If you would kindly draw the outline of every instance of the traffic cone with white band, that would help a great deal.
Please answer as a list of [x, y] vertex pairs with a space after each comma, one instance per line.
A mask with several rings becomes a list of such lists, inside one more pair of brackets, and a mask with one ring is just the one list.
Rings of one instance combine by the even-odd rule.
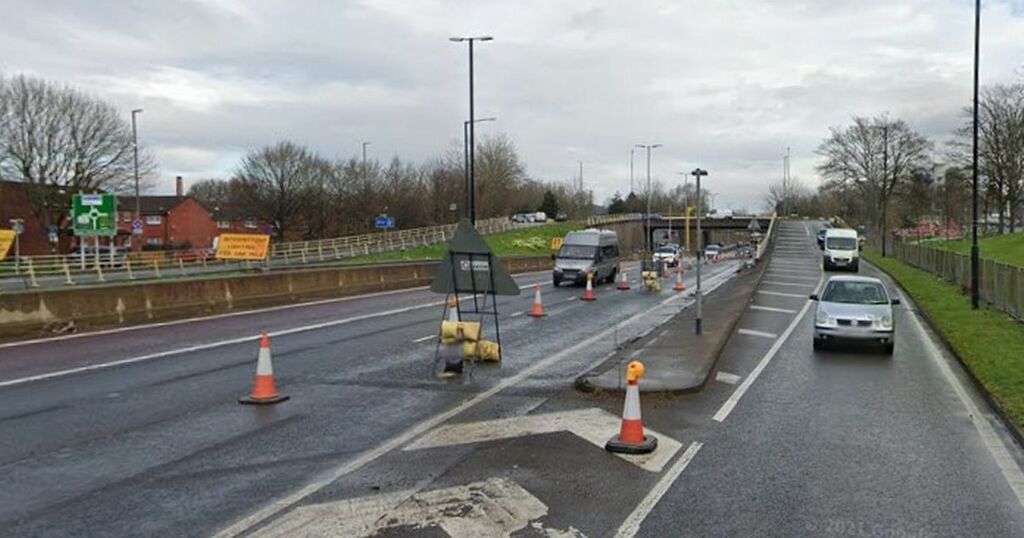
[[541, 292], [541, 285], [536, 283], [535, 288], [535, 299], [531, 309], [528, 314], [529, 316], [538, 318], [546, 316], [542, 305]]
[[629, 290], [630, 288], [627, 277], [626, 271], [621, 271], [621, 277], [617, 285], [617, 290]]
[[627, 367], [627, 387], [620, 433], [609, 440], [606, 444], [606, 450], [617, 453], [636, 454], [646, 454], [654, 451], [657, 447], [657, 438], [650, 435], [645, 435], [642, 420], [638, 383], [644, 372], [644, 366], [638, 361], [631, 361]]
[[679, 292], [685, 291], [685, 285], [683, 281], [683, 276], [682, 265], [681, 263], [677, 265], [676, 272], [676, 280], [672, 290]]
[[246, 404], [262, 405], [279, 403], [289, 399], [289, 396], [283, 395], [278, 392], [274, 378], [268, 334], [263, 333], [261, 339], [257, 360], [257, 370], [254, 378], [253, 387], [250, 395], [238, 398], [239, 403]]
[[596, 301], [596, 296], [592, 285], [593, 277], [593, 273], [589, 272], [587, 275], [586, 288], [584, 293], [581, 298], [584, 301]]

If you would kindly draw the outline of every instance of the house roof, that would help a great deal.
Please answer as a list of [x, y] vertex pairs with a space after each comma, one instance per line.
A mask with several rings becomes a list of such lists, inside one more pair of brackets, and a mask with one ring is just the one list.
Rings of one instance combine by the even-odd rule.
[[219, 220], [238, 221], [257, 217], [251, 211], [246, 208], [237, 205], [229, 204], [214, 205], [211, 209], [211, 212], [215, 220]]
[[[192, 200], [203, 205], [191, 196], [185, 196], [179, 197], [175, 195], [146, 195], [140, 196], [139, 201], [140, 210], [142, 214], [166, 214], [174, 208], [188, 200]], [[119, 210], [126, 210], [133, 211], [135, 207], [135, 200], [134, 196], [118, 196], [118, 203]]]

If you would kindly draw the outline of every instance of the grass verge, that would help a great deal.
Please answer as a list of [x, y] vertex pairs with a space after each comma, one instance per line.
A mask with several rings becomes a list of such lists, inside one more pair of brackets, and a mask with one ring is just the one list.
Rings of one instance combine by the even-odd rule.
[[936, 330], [940, 332], [970, 372], [1017, 429], [1018, 434], [1024, 431], [1024, 326], [1005, 314], [986, 306], [977, 310], [971, 310], [969, 298], [960, 292], [957, 287], [921, 270], [893, 258], [884, 258], [869, 248], [863, 252], [866, 259], [889, 274], [908, 292]]
[[[979, 249], [982, 258], [995, 260], [1001, 262], [1024, 267], [1024, 231], [1011, 234], [993, 235], [979, 238]], [[969, 239], [962, 240], [926, 242], [925, 245], [958, 252], [966, 254], [970, 253], [971, 244]]]
[[[570, 231], [582, 229], [583, 224], [557, 223], [512, 230], [483, 237], [496, 256], [538, 256], [551, 254], [550, 243], [552, 238], [560, 238]], [[440, 259], [446, 251], [447, 245], [445, 243], [411, 248], [404, 251], [396, 251], [350, 258], [345, 262], [351, 264], [359, 264], [385, 262], [432, 260]]]

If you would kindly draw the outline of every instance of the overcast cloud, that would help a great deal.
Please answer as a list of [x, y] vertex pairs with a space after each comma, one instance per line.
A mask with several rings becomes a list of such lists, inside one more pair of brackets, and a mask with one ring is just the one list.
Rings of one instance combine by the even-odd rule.
[[[785, 147], [792, 146], [794, 175], [816, 186], [814, 149], [832, 125], [845, 124], [851, 116], [890, 112], [942, 142], [962, 119], [957, 114], [970, 101], [973, 4], [970, 0], [895, 0], [513, 1], [410, 0], [318, 1], [200, 0], [184, 1], [0, 1], [0, 73], [26, 73], [76, 85], [118, 104], [124, 111], [143, 107], [140, 134], [159, 160], [162, 192], [173, 188], [170, 178], [181, 173], [188, 181], [229, 175], [245, 150], [289, 137], [330, 157], [355, 157], [363, 140], [371, 140], [370, 156], [386, 159], [396, 155], [420, 162], [459, 143], [466, 108], [467, 47], [448, 42], [451, 35], [491, 34], [496, 40], [477, 47], [477, 115], [498, 117], [498, 123], [480, 125], [478, 133], [505, 132], [514, 140], [532, 177], [562, 180], [576, 175], [580, 159], [585, 162], [585, 179], [599, 201], [629, 188], [629, 153], [634, 143], [663, 143], [653, 156], [654, 178], [673, 184], [697, 164], [711, 171], [708, 181], [721, 206], [759, 208], [766, 183], [780, 176]], [[1012, 81], [1024, 73], [1024, 0], [983, 1], [982, 83]], [[643, 158], [637, 151], [636, 178], [643, 177]]]

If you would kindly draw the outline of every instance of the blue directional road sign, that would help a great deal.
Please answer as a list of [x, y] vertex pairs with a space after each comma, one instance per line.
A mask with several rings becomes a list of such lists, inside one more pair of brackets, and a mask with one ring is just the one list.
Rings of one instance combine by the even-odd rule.
[[376, 218], [375, 223], [375, 227], [379, 229], [391, 229], [395, 227], [395, 222], [394, 218], [386, 215], [381, 215]]
[[141, 220], [136, 218], [132, 221], [131, 225], [134, 235], [142, 235], [143, 224]]

